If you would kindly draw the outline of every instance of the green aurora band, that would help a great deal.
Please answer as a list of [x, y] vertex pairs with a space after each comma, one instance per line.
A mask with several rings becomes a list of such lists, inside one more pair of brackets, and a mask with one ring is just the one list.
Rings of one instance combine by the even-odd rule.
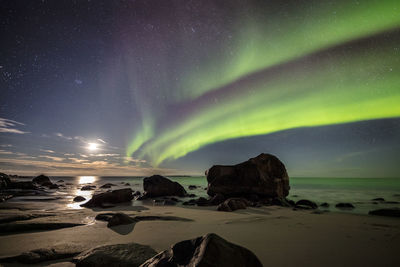
[[[400, 62], [399, 37], [393, 41], [381, 41], [376, 45], [359, 48], [355, 45], [349, 44], [345, 50], [329, 50], [336, 46], [363, 37], [398, 28], [400, 24], [400, 4], [396, 1], [365, 1], [358, 9], [353, 2], [339, 7], [333, 24], [333, 16], [325, 16], [326, 10], [314, 15], [314, 22], [295, 26], [296, 22], [287, 22], [283, 31], [278, 34], [268, 34], [268, 29], [260, 29], [261, 22], [257, 27], [252, 24], [251, 29], [239, 40], [235, 57], [230, 60], [221, 60], [205, 63], [199, 71], [187, 76], [188, 92], [181, 91], [182, 98], [177, 105], [190, 101], [194, 107], [184, 118], [162, 129], [157, 129], [157, 124], [143, 118], [143, 127], [138, 131], [127, 149], [127, 156], [146, 158], [152, 165], [157, 166], [167, 160], [174, 160], [207, 145], [230, 139], [258, 135], [262, 135], [293, 128], [310, 127], [400, 116]], [[196, 105], [196, 101], [209, 96], [211, 101]], [[211, 94], [219, 90], [227, 92], [217, 98]]]

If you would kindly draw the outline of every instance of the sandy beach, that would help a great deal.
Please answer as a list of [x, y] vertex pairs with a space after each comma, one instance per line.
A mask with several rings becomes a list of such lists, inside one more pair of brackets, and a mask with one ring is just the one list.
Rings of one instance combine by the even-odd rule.
[[[56, 247], [81, 251], [100, 245], [126, 243], [133, 242], [148, 245], [158, 252], [167, 249], [176, 242], [214, 232], [233, 243], [246, 247], [255, 253], [264, 266], [399, 266], [398, 252], [400, 245], [400, 224], [398, 219], [392, 218], [335, 213], [316, 214], [311, 211], [303, 211], [275, 206], [256, 208], [249, 208], [232, 212], [215, 212], [215, 207], [199, 208], [188, 208], [168, 206], [149, 206], [143, 207], [123, 206], [97, 211], [89, 209], [48, 212], [51, 216], [16, 222], [20, 224], [70, 222], [85, 225], [50, 231], [5, 233], [0, 236], [0, 258], [15, 256], [34, 249]], [[175, 216], [193, 220], [191, 221], [148, 221], [108, 228], [105, 222], [94, 220], [97, 213], [121, 211], [129, 215], [154, 216]], [[1, 219], [14, 214], [23, 214], [44, 213], [39, 211], [20, 211], [8, 209], [1, 211]], [[37, 265], [46, 266], [53, 264], [63, 266], [75, 266], [66, 259], [53, 262], [45, 262]], [[3, 263], [4, 266], [14, 266], [14, 263]]]

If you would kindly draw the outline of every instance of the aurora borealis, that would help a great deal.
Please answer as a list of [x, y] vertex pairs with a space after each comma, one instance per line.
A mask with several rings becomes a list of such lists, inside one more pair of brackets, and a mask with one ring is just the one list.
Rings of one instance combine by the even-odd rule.
[[[2, 75], [0, 106], [0, 167], [9, 170], [38, 170], [34, 166], [40, 163], [44, 171], [89, 172], [107, 168], [108, 173], [140, 174], [145, 172], [202, 173], [210, 164], [233, 163], [262, 152], [270, 152], [289, 160], [289, 170], [296, 175], [331, 175], [354, 175], [363, 176], [376, 170], [390, 170], [385, 176], [397, 176], [400, 171], [390, 158], [398, 155], [400, 122], [400, 1], [257, 1], [253, 0], [215, 1], [161, 1], [144, 1], [19, 1], [6, 1], [1, 11], [4, 41], [1, 45], [0, 71]], [[342, 161], [348, 157], [359, 157], [356, 170]], [[304, 160], [313, 163], [314, 172], [303, 171]], [[88, 144], [98, 145], [98, 151], [87, 151]], [[313, 141], [307, 137], [320, 133]], [[361, 125], [363, 130], [353, 134]], [[372, 130], [379, 126], [380, 131]]]
[[397, 1], [385, 1], [384, 5], [377, 1], [365, 1], [361, 3], [349, 1], [341, 1], [333, 3], [315, 3], [304, 8], [264, 6], [256, 12], [255, 8], [240, 16], [248, 18], [231, 25], [238, 34], [232, 45], [224, 52], [222, 48], [210, 48], [219, 52], [200, 59], [199, 63], [189, 67], [190, 72], [183, 76], [181, 86], [173, 89], [179, 91], [168, 95], [177, 95], [177, 99], [173, 99], [166, 105], [173, 105], [172, 112], [184, 110], [185, 115], [166, 127], [143, 118], [143, 128], [134, 134], [134, 138], [127, 150], [127, 155], [131, 155], [141, 148], [138, 156], [150, 158], [152, 163], [157, 165], [167, 159], [176, 159], [203, 146], [228, 139], [269, 133], [291, 128], [316, 126], [383, 118], [399, 117], [400, 111], [399, 102], [400, 98], [399, 53], [399, 32], [395, 29], [400, 26], [399, 5]]

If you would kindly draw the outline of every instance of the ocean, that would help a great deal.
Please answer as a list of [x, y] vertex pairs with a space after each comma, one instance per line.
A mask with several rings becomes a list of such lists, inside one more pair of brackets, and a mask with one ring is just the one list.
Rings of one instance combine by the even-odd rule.
[[[319, 204], [327, 202], [330, 207], [319, 209], [333, 212], [341, 212], [361, 214], [368, 214], [368, 211], [380, 208], [387, 208], [400, 207], [400, 178], [290, 178], [290, 193], [288, 198], [296, 201], [302, 199], [307, 199], [315, 202]], [[79, 205], [85, 202], [76, 203], [71, 200], [75, 197], [79, 195], [89, 199], [93, 193], [102, 192], [109, 189], [99, 189], [100, 186], [106, 183], [111, 183], [116, 185], [111, 188], [116, 189], [129, 187], [136, 191], [143, 191], [142, 184], [143, 177], [114, 177], [92, 176], [78, 176], [72, 177], [58, 176], [52, 176], [51, 181], [65, 186], [57, 190], [48, 190], [47, 196], [24, 196], [11, 198], [8, 202], [17, 203], [30, 203], [44, 209], [81, 209]], [[198, 197], [207, 197], [206, 191], [207, 183], [205, 176], [193, 177], [182, 176], [178, 177], [167, 177], [178, 182], [185, 188], [188, 193], [194, 194]], [[349, 210], [341, 210], [336, 208], [335, 205], [340, 202], [348, 202], [353, 204], [356, 208]], [[90, 191], [83, 191], [79, 189], [86, 184], [96, 185], [96, 190]], [[152, 205], [152, 202], [133, 201], [131, 205]], [[188, 185], [195, 185], [198, 187], [192, 191], [188, 189]], [[384, 198], [386, 201], [372, 201], [376, 198]], [[32, 177], [21, 178], [29, 180], [33, 178]]]

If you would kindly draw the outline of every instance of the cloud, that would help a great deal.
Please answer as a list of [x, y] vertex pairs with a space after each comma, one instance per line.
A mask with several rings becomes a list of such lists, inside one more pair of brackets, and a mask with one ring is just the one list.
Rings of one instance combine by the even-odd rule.
[[55, 133], [56, 136], [67, 140], [71, 140], [74, 138], [66, 136], [61, 133]]
[[9, 144], [4, 144], [0, 145], [0, 147], [13, 147], [13, 145]]
[[105, 153], [101, 154], [90, 154], [90, 156], [95, 157], [119, 157], [120, 155], [121, 154], [109, 153]]
[[25, 134], [30, 133], [15, 128], [19, 125], [20, 125], [24, 126], [25, 124], [15, 121], [3, 118], [0, 118], [0, 132], [7, 133]]
[[15, 154], [13, 152], [4, 150], [0, 150], [0, 154]]
[[105, 144], [107, 144], [107, 142], [102, 139], [98, 138], [97, 140], [102, 143]]
[[85, 159], [71, 158], [67, 158], [70, 160], [74, 162], [75, 163], [82, 163], [90, 161]]
[[70, 153], [64, 153], [64, 156], [74, 156], [76, 154]]
[[51, 160], [60, 162], [64, 160], [64, 158], [51, 156], [45, 155], [41, 155], [38, 157], [45, 158], [51, 159]]
[[39, 148], [40, 151], [50, 153], [56, 153], [52, 150], [40, 149]]

